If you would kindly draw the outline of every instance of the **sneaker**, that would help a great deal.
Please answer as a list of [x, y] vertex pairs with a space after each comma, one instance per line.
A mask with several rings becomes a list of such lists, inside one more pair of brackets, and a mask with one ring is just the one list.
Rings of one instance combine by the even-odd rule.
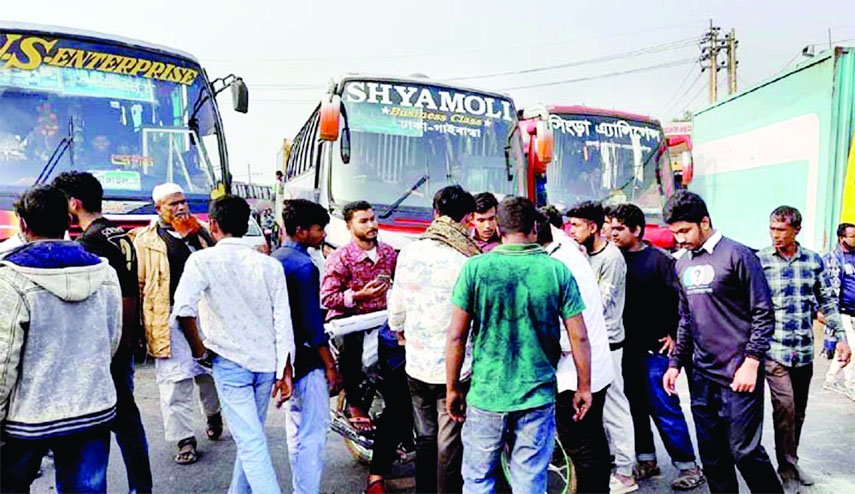
[[825, 381], [823, 385], [823, 389], [827, 390], [832, 391], [846, 395], [847, 391], [845, 387], [840, 383], [836, 381]]
[[638, 490], [638, 485], [632, 477], [626, 477], [616, 474], [612, 474], [610, 480], [610, 494], [624, 494], [636, 491]]

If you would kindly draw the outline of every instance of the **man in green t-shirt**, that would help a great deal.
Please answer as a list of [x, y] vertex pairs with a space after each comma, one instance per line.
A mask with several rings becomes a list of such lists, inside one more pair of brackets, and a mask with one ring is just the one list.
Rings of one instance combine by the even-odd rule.
[[[454, 309], [448, 335], [447, 352], [447, 410], [453, 419], [463, 422], [462, 439], [464, 446], [462, 473], [465, 493], [494, 492], [500, 454], [504, 444], [504, 430], [510, 430], [513, 446], [510, 463], [511, 485], [514, 492], [545, 492], [547, 472], [554, 445], [556, 381], [555, 370], [561, 354], [560, 342], [561, 320], [568, 332], [578, 373], [578, 386], [574, 402], [577, 421], [584, 416], [592, 401], [590, 386], [590, 349], [581, 313], [585, 307], [573, 276], [564, 264], [550, 257], [537, 242], [535, 224], [538, 212], [528, 199], [513, 197], [504, 200], [498, 207], [498, 221], [503, 243], [489, 253], [471, 258], [463, 267], [452, 295]], [[461, 365], [471, 323], [473, 345], [471, 387], [465, 397], [460, 382]]]

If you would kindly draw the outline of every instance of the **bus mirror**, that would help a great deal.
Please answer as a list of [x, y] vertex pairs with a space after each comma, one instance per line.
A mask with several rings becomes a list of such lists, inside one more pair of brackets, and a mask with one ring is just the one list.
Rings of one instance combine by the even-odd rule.
[[338, 139], [339, 133], [339, 128], [341, 109], [341, 103], [340, 96], [334, 94], [330, 97], [329, 101], [325, 100], [322, 104], [320, 110], [320, 115], [319, 136], [322, 141], [334, 141]]
[[342, 162], [347, 165], [350, 161], [351, 155], [351, 150], [350, 129], [347, 127], [345, 127], [342, 132], [342, 137], [340, 143], [340, 147]]
[[542, 120], [537, 122], [536, 131], [536, 153], [537, 161], [541, 163], [544, 167], [552, 161], [554, 153], [554, 136], [553, 131], [548, 122]]
[[230, 83], [232, 93], [234, 110], [244, 114], [248, 112], [248, 89], [244, 81], [240, 78], [237, 78]]

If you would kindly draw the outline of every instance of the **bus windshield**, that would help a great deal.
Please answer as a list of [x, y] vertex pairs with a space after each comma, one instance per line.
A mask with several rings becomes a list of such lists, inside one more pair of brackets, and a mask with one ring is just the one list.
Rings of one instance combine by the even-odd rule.
[[549, 201], [561, 209], [571, 207], [579, 202], [587, 200], [602, 201], [605, 205], [630, 202], [638, 205], [648, 216], [661, 217], [665, 196], [673, 188], [670, 182], [661, 185], [662, 166], [669, 170], [668, 154], [663, 145], [663, 134], [660, 126], [655, 122], [631, 121], [614, 116], [552, 114], [549, 119], [555, 134], [554, 160], [548, 167], [546, 188]]
[[349, 163], [344, 163], [340, 156], [340, 138], [334, 149], [331, 173], [331, 198], [337, 205], [365, 198], [382, 210], [406, 196], [395, 211], [407, 211], [420, 217], [430, 214], [434, 193], [445, 186], [456, 184], [473, 193], [488, 191], [498, 195], [521, 194], [525, 189], [524, 164], [516, 112], [510, 99], [442, 87], [410, 83], [394, 83], [350, 81], [345, 85], [343, 99], [351, 135], [351, 155]]
[[[105, 190], [105, 198], [148, 198], [153, 187], [164, 182], [176, 182], [190, 194], [208, 194], [223, 174], [219, 148], [220, 133], [216, 111], [202, 69], [187, 59], [111, 42], [0, 31], [0, 189], [15, 193], [33, 185], [41, 177], [41, 182], [48, 182], [61, 172], [72, 170], [89, 171], [99, 178]], [[47, 167], [52, 158], [56, 166]]]

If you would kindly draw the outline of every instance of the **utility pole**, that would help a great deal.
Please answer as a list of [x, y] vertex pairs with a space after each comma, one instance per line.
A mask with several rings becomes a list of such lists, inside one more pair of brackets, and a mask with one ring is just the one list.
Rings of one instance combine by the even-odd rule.
[[727, 63], [726, 63], [728, 72], [729, 94], [732, 95], [737, 92], [737, 70], [738, 62], [736, 56], [736, 49], [738, 44], [735, 33], [735, 29], [732, 29], [726, 36]]
[[248, 173], [247, 178], [248, 176], [247, 181], [248, 185], [252, 186], [252, 179], [251, 164], [249, 163], [247, 163], [247, 171]]
[[719, 38], [720, 27], [714, 26], [711, 19], [709, 29], [702, 39], [701, 44], [701, 62], [707, 62], [707, 64], [702, 66], [702, 70], [709, 70], [709, 102], [714, 104], [717, 100], [717, 76], [718, 72], [721, 68], [718, 63], [718, 52], [726, 48], [725, 41]]

